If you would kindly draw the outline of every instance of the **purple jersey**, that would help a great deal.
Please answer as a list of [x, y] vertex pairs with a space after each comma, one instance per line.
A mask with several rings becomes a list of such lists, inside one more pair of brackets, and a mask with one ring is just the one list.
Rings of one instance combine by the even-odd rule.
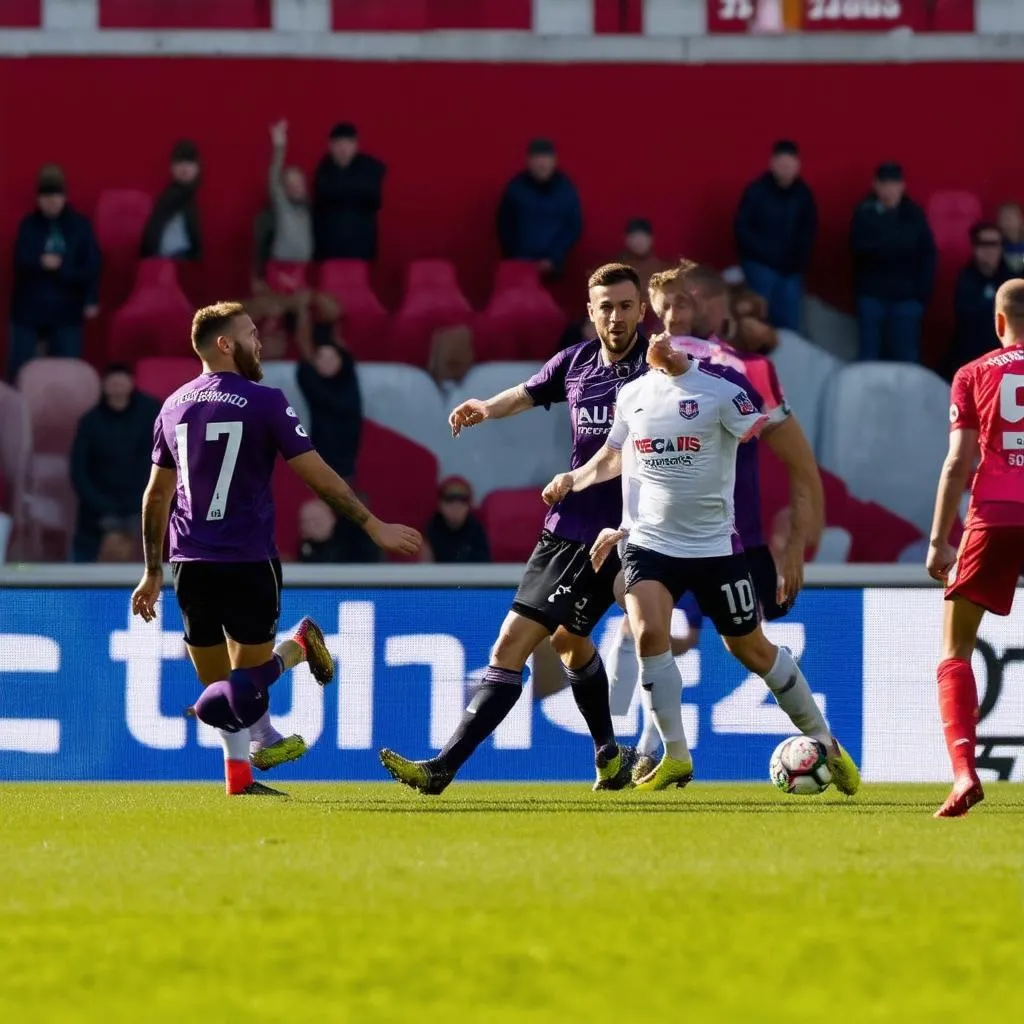
[[170, 557], [172, 561], [246, 562], [264, 561], [277, 556], [274, 538], [274, 508], [270, 482], [278, 452], [287, 460], [311, 451], [314, 446], [280, 389], [261, 386], [236, 373], [202, 374], [166, 399], [154, 428], [153, 463], [165, 469], [177, 469], [178, 485], [170, 517]]
[[[603, 446], [613, 420], [616, 397], [621, 386], [647, 372], [647, 340], [638, 334], [636, 345], [625, 358], [615, 363], [605, 363], [600, 340], [585, 341], [559, 352], [525, 383], [525, 388], [535, 405], [547, 407], [558, 402], [568, 401], [573, 433], [570, 468], [575, 470], [587, 463]], [[603, 528], [617, 525], [621, 519], [622, 505], [621, 482], [615, 479], [591, 487], [582, 492], [572, 492], [548, 511], [544, 527], [562, 539], [591, 544]]]

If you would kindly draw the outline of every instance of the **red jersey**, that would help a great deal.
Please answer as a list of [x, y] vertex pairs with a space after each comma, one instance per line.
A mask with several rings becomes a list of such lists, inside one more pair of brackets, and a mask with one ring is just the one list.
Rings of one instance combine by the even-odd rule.
[[1024, 345], [1018, 345], [987, 354], [961, 367], [955, 375], [952, 386], [950, 413], [950, 430], [971, 429], [979, 432], [980, 461], [971, 488], [971, 500], [965, 528], [1024, 524]]

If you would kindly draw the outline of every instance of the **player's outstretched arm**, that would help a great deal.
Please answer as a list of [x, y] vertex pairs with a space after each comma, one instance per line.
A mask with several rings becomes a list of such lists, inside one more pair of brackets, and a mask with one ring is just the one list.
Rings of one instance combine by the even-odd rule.
[[131, 599], [132, 612], [150, 623], [155, 617], [155, 606], [163, 586], [163, 549], [170, 508], [177, 486], [177, 471], [153, 464], [150, 478], [143, 496], [141, 517], [145, 566], [144, 574]]
[[930, 576], [944, 583], [949, 570], [956, 559], [956, 550], [949, 542], [950, 532], [956, 517], [962, 496], [979, 451], [978, 430], [962, 428], [950, 432], [949, 449], [940, 474], [926, 565]]
[[407, 526], [396, 524], [385, 524], [371, 514], [341, 477], [325, 463], [321, 456], [315, 451], [309, 451], [288, 460], [288, 464], [310, 488], [338, 514], [359, 525], [379, 548], [390, 553], [412, 555], [419, 551], [423, 539], [419, 532]]
[[518, 414], [534, 406], [533, 400], [528, 393], [524, 383], [504, 391], [486, 400], [470, 399], [462, 403], [450, 413], [449, 422], [453, 437], [458, 437], [463, 428], [473, 426], [489, 419], [501, 419]]
[[621, 474], [621, 450], [605, 444], [584, 466], [570, 472], [559, 474], [551, 480], [542, 493], [543, 500], [550, 506], [562, 500], [571, 491], [581, 491], [595, 484], [612, 479]]

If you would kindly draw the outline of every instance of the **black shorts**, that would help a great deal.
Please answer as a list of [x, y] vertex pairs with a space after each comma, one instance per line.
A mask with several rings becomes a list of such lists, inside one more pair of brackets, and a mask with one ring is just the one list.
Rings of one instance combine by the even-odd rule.
[[184, 625], [185, 642], [191, 647], [213, 647], [225, 642], [225, 636], [240, 644], [256, 645], [275, 641], [280, 612], [281, 565], [278, 559], [257, 562], [173, 562], [172, 569], [174, 586]]
[[600, 572], [595, 574], [590, 562], [590, 545], [560, 538], [545, 529], [531, 555], [512, 604], [513, 611], [546, 627], [552, 633], [560, 626], [578, 636], [587, 637], [614, 602], [614, 582], [620, 567], [619, 556], [614, 551], [609, 555]]
[[695, 558], [677, 558], [628, 544], [622, 558], [625, 587], [627, 594], [639, 582], [651, 580], [661, 583], [671, 594], [675, 605], [686, 591], [692, 592], [703, 614], [712, 621], [721, 636], [745, 636], [754, 631], [759, 625], [759, 612], [756, 595], [745, 555], [741, 553], [715, 557]]
[[795, 599], [779, 604], [777, 600], [778, 588], [778, 571], [770, 549], [766, 544], [746, 549], [747, 563], [754, 586], [755, 594], [760, 605], [763, 620], [772, 621], [784, 617], [793, 607]]

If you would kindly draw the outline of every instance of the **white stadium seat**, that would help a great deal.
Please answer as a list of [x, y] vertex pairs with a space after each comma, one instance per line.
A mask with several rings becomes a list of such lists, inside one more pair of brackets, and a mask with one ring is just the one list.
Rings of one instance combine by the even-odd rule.
[[873, 362], [847, 366], [832, 378], [825, 390], [818, 457], [819, 465], [841, 477], [854, 497], [877, 502], [927, 533], [930, 527], [937, 479], [947, 449], [949, 394], [948, 384], [931, 371], [913, 364]]
[[854, 317], [839, 310], [814, 296], [806, 296], [804, 306], [804, 326], [807, 336], [818, 347], [834, 355], [843, 362], [851, 362], [857, 358], [859, 351], [859, 336], [857, 322]]
[[448, 410], [436, 383], [423, 369], [409, 365], [394, 363], [362, 363], [357, 365], [357, 373], [362, 399], [364, 417], [408, 438], [431, 451], [440, 461], [444, 452], [452, 443], [447, 423]]
[[828, 380], [844, 366], [843, 362], [830, 353], [825, 351], [794, 332], [787, 330], [779, 330], [779, 347], [770, 355], [788, 402], [801, 424], [812, 446], [817, 450], [820, 433], [821, 405], [824, 389]]
[[[569, 469], [571, 430], [567, 404], [561, 403], [548, 410], [535, 409], [506, 420], [489, 422], [468, 431], [455, 443], [449, 443], [440, 455], [443, 474], [457, 473], [471, 481], [478, 502], [493, 490], [543, 486], [555, 473]], [[448, 410], [470, 397], [485, 399], [527, 380], [543, 364], [531, 362], [497, 362], [476, 366], [449, 397]]]

